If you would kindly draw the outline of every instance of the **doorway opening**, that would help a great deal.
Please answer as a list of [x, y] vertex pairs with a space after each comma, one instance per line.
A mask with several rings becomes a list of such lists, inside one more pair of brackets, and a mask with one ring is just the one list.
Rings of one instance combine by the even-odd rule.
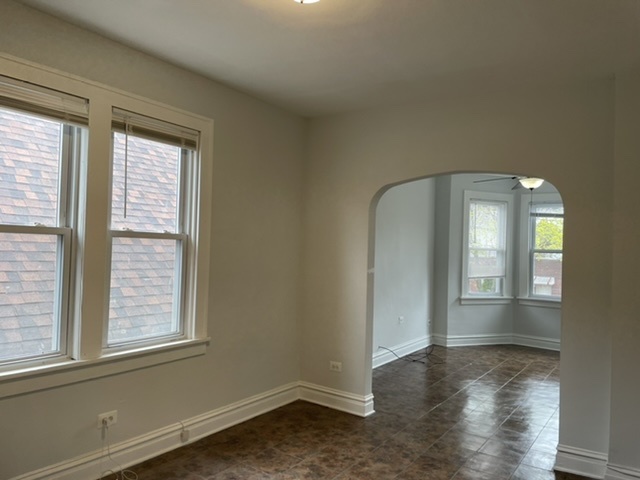
[[560, 351], [561, 320], [563, 207], [560, 192], [547, 180], [534, 189], [523, 188], [516, 174], [455, 173], [412, 180], [382, 189], [372, 203], [372, 220], [370, 230], [370, 311], [368, 315], [372, 330], [373, 369], [431, 345], [450, 346], [512, 344]]

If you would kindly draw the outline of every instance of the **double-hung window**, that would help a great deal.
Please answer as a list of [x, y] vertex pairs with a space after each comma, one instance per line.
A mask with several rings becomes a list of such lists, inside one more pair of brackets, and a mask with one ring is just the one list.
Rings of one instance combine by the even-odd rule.
[[490, 193], [465, 191], [463, 271], [463, 297], [473, 297], [477, 298], [488, 297], [504, 297], [510, 294], [510, 286], [509, 275], [510, 271], [509, 256], [511, 204], [511, 196]]
[[191, 242], [195, 227], [193, 221], [195, 204], [193, 194], [196, 170], [194, 161], [199, 132], [120, 109], [114, 109], [112, 127], [112, 164], [110, 234], [111, 245], [110, 290], [108, 320], [104, 341], [107, 348], [121, 348], [134, 344], [160, 342], [186, 337], [193, 326], [187, 319], [193, 316], [185, 315], [187, 288]]
[[212, 120], [112, 90], [104, 86], [21, 65], [8, 64], [7, 70], [22, 78], [36, 78], [53, 89], [0, 75], [0, 397], [41, 389], [40, 375], [47, 372], [47, 386], [54, 386], [204, 354], [208, 343], [207, 328], [212, 162]]
[[0, 365], [13, 365], [36, 360], [41, 363], [64, 356], [67, 352], [73, 275], [75, 214], [77, 193], [75, 187], [78, 165], [85, 149], [88, 102], [84, 99], [5, 77], [0, 78]]
[[530, 234], [529, 247], [529, 297], [545, 297], [560, 300], [562, 291], [563, 229], [564, 211], [562, 203], [533, 203], [529, 209], [529, 228]]

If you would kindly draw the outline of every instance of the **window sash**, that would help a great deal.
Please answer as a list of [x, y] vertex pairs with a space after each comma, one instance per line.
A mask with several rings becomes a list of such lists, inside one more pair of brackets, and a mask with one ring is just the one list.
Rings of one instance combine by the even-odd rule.
[[[508, 295], [508, 284], [507, 280], [510, 270], [508, 257], [509, 251], [510, 225], [509, 227], [512, 198], [505, 195], [488, 192], [477, 192], [465, 191], [464, 234], [463, 280], [462, 287], [463, 296], [477, 297], [498, 296]], [[482, 222], [483, 218], [473, 211], [477, 207], [490, 207], [496, 210], [489, 220], [492, 224], [490, 228], [477, 222]], [[495, 280], [495, 288], [489, 292], [478, 291], [476, 287], [481, 282]]]
[[29, 226], [15, 225], [0, 225], [0, 233], [17, 234], [32, 236], [50, 236], [58, 238], [56, 242], [54, 284], [52, 299], [51, 350], [45, 353], [15, 356], [0, 360], [0, 370], [7, 368], [15, 368], [15, 365], [35, 360], [56, 359], [67, 355], [69, 317], [72, 262], [72, 245], [73, 229], [64, 227]]
[[[193, 324], [194, 320], [186, 314], [187, 277], [189, 273], [188, 254], [189, 237], [187, 227], [188, 216], [194, 213], [189, 213], [187, 209], [194, 206], [188, 199], [190, 192], [189, 187], [193, 188], [191, 176], [195, 174], [191, 166], [198, 140], [199, 132], [119, 109], [113, 109], [112, 131], [180, 148], [176, 196], [176, 207], [175, 232], [163, 232], [133, 229], [115, 229], [111, 227], [109, 231], [110, 256], [114, 256], [114, 239], [122, 238], [176, 241], [176, 254], [173, 272], [173, 284], [171, 320], [172, 324], [171, 332], [164, 334], [134, 337], [130, 339], [113, 340], [108, 337], [112, 319], [110, 314], [106, 313], [103, 331], [103, 350], [121, 350], [131, 348], [132, 345], [149, 345], [165, 342], [169, 339], [186, 339], [194, 329]], [[107, 310], [110, 311], [113, 292], [113, 287], [110, 283]], [[113, 263], [109, 262], [109, 278], [111, 278]], [[109, 203], [113, 207], [113, 196]], [[110, 225], [114, 221], [110, 214]], [[112, 170], [114, 159], [112, 154]]]
[[[538, 231], [538, 227], [537, 220], [544, 219], [564, 219], [563, 204], [555, 202], [542, 202], [529, 204], [529, 220], [528, 224], [529, 230], [529, 251], [528, 274], [528, 296], [534, 298], [541, 298], [558, 299], [562, 295], [552, 294], [542, 294], [536, 292], [536, 278], [542, 277], [536, 269], [536, 257], [538, 254], [551, 255], [556, 254], [562, 257], [564, 249], [550, 248], [549, 249], [536, 247]], [[544, 208], [562, 210], [562, 212], [556, 212], [544, 211]], [[563, 257], [558, 260], [562, 263]]]
[[[72, 183], [76, 181], [83, 140], [86, 138], [83, 129], [69, 123], [85, 124], [88, 113], [88, 102], [83, 99], [33, 85], [6, 77], [0, 76], [0, 108], [18, 113], [27, 117], [44, 118], [60, 125], [60, 132], [57, 163], [56, 196], [55, 212], [48, 225], [37, 223], [0, 224], [0, 233], [33, 236], [49, 236], [57, 238], [55, 258], [53, 265], [54, 270], [51, 321], [51, 349], [38, 354], [13, 356], [0, 360], [0, 370], [11, 369], [17, 364], [22, 364], [37, 360], [45, 363], [57, 360], [69, 354], [71, 322], [71, 301], [73, 284], [75, 219], [77, 189]], [[47, 328], [48, 323], [38, 326]]]
[[[170, 319], [172, 327], [165, 333], [141, 335], [135, 337], [119, 339], [110, 339], [111, 315], [106, 315], [103, 337], [103, 349], [116, 350], [129, 348], [133, 345], [148, 345], [165, 342], [169, 339], [184, 339], [189, 330], [190, 324], [185, 318], [184, 312], [185, 298], [185, 286], [187, 258], [187, 248], [188, 236], [184, 234], [166, 234], [148, 233], [140, 234], [129, 231], [112, 232], [111, 239], [118, 238], [161, 240], [175, 240], [175, 257], [172, 278], [172, 309]], [[110, 285], [109, 304], [109, 310], [112, 305], [113, 285]], [[113, 241], [112, 242], [111, 254], [112, 260], [114, 254]], [[111, 261], [110, 271], [113, 275], [113, 265]]]

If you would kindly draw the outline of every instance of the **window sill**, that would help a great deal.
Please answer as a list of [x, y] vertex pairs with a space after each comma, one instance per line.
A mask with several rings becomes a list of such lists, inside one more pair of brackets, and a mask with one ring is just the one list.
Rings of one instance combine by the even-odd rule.
[[460, 297], [460, 305], [506, 305], [512, 303], [513, 297], [490, 296], [486, 296], [470, 297]]
[[561, 309], [561, 299], [547, 299], [543, 298], [527, 297], [518, 297], [518, 305], [548, 308]]
[[210, 338], [192, 340], [186, 340], [105, 355], [97, 359], [87, 360], [72, 360], [68, 359], [47, 365], [30, 366], [16, 370], [0, 372], [0, 398], [8, 397], [108, 376], [180, 360], [205, 354]]

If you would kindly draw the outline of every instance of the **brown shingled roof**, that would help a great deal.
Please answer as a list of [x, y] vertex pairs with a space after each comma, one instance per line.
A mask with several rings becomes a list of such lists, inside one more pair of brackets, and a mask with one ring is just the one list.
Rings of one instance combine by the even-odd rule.
[[[52, 235], [34, 235], [0, 233], [0, 360], [52, 352], [54, 294], [56, 237]], [[56, 223], [58, 175], [61, 129], [58, 123], [0, 109], [0, 223], [24, 225], [42, 224], [53, 227]], [[170, 240], [153, 240], [121, 238], [114, 241], [120, 248], [113, 248], [112, 297], [109, 310], [111, 320], [109, 338], [114, 341], [146, 336], [170, 333], [172, 326], [173, 275], [174, 267], [174, 242]], [[128, 141], [127, 219], [122, 214], [124, 202], [124, 134], [114, 134], [113, 228], [160, 232], [175, 232], [178, 149], [147, 140], [130, 137]], [[128, 255], [117, 253], [127, 247]]]

